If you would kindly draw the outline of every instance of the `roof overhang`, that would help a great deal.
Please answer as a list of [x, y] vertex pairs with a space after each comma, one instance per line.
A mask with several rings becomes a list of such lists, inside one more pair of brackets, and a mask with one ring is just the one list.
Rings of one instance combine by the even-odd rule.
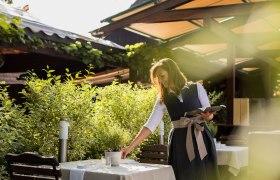
[[[150, 38], [161, 42], [165, 42], [165, 45], [173, 49], [184, 49], [188, 51], [192, 51], [191, 47], [205, 52], [193, 51], [203, 57], [207, 56], [214, 57], [213, 54], [222, 54], [229, 43], [234, 43], [240, 52], [236, 53], [246, 57], [255, 58], [268, 59], [267, 61], [275, 65], [278, 65], [280, 57], [280, 1], [276, 0], [253, 0], [249, 1], [241, 0], [197, 0], [193, 1], [189, 0], [164, 0], [166, 1], [149, 2], [144, 5], [137, 8], [130, 9], [105, 20], [111, 23], [91, 32], [93, 34], [100, 34], [101, 37], [105, 37], [119, 29], [131, 30]], [[218, 49], [209, 53], [210, 46], [215, 46], [218, 44], [224, 44]], [[225, 57], [228, 55], [224, 53]]]

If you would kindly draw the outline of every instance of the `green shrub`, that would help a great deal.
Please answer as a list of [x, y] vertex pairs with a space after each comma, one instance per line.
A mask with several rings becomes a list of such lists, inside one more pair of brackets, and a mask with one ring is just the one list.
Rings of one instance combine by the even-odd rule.
[[13, 99], [10, 98], [8, 93], [7, 91], [7, 87], [1, 87], [0, 85], [0, 146], [0, 177], [7, 177], [7, 173], [5, 171], [5, 162], [6, 164], [4, 157], [8, 152], [13, 153], [19, 152], [23, 149], [24, 145], [23, 143], [24, 139], [23, 132], [24, 132], [24, 128], [26, 124], [25, 120], [24, 109], [20, 106], [15, 104]]
[[[151, 112], [153, 108], [156, 97], [156, 88], [145, 89], [137, 86], [130, 83], [126, 84], [119, 84], [115, 82], [110, 85], [103, 88], [97, 88], [96, 91], [98, 93], [97, 100], [94, 107], [94, 113], [95, 111], [94, 119], [96, 130], [94, 136], [98, 145], [94, 144], [91, 149], [90, 156], [93, 158], [99, 158], [106, 149], [106, 143], [104, 143], [104, 136], [111, 128], [116, 126], [119, 127], [125, 131], [128, 131], [129, 135], [129, 139], [133, 139], [137, 134], [149, 117]], [[155, 133], [143, 142], [145, 144], [154, 144], [158, 143], [158, 129]], [[170, 122], [167, 116], [163, 119], [167, 122], [165, 128], [167, 135], [170, 128]], [[130, 155], [133, 159], [136, 153], [140, 150], [136, 148]]]
[[154, 88], [148, 89], [139, 88], [135, 85], [129, 84], [121, 84], [113, 83], [112, 85], [97, 89], [98, 96], [95, 108], [95, 117], [102, 120], [105, 116], [109, 116], [111, 122], [117, 122], [120, 126], [129, 131], [134, 135], [138, 132], [140, 128], [146, 121], [148, 119], [153, 107], [156, 96], [156, 92]]
[[28, 126], [26, 128], [27, 130], [25, 134], [28, 140], [26, 143], [30, 151], [37, 151], [42, 154], [47, 155], [52, 155], [57, 156], [58, 152], [59, 128], [59, 120], [66, 117], [69, 121], [68, 154], [68, 160], [75, 160], [84, 158], [91, 141], [93, 129], [92, 122], [92, 118], [94, 114], [92, 110], [94, 103], [92, 102], [92, 98], [95, 93], [95, 88], [91, 88], [90, 84], [84, 84], [76, 85], [71, 77], [65, 82], [61, 83], [60, 76], [51, 76], [52, 70], [47, 70], [48, 76], [47, 80], [38, 79], [34, 73], [26, 82], [26, 88], [22, 92], [22, 93], [26, 99], [25, 107], [29, 110], [27, 117]]

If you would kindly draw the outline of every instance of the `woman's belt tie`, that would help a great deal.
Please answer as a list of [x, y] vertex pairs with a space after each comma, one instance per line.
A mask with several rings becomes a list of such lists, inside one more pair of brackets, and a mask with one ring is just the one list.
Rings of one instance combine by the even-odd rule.
[[186, 117], [181, 117], [180, 120], [172, 121], [173, 127], [174, 129], [179, 128], [188, 128], [186, 138], [186, 149], [189, 160], [192, 161], [195, 157], [194, 148], [191, 130], [191, 126], [194, 125], [194, 132], [197, 143], [199, 153], [201, 160], [207, 155], [207, 152], [206, 147], [204, 142], [203, 137], [201, 132], [204, 131], [204, 127], [199, 125], [199, 123], [203, 123], [205, 121], [203, 120], [192, 120]]

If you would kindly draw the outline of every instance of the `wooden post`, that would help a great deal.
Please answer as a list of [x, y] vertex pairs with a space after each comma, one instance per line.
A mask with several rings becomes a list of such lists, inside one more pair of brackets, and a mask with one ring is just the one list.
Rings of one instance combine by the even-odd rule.
[[236, 48], [234, 44], [232, 43], [228, 43], [228, 49], [227, 68], [227, 82], [226, 93], [227, 111], [227, 124], [233, 124], [233, 115], [234, 117], [233, 110], [233, 104], [235, 96], [235, 59], [236, 51], [235, 53]]

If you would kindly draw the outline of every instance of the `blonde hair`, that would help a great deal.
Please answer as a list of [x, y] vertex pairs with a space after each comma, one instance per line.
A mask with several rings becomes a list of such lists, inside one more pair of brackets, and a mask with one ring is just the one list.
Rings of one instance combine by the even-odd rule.
[[172, 85], [172, 90], [176, 93], [174, 94], [179, 95], [181, 90], [186, 83], [187, 83], [187, 79], [181, 71], [178, 66], [173, 60], [168, 58], [165, 58], [153, 64], [150, 70], [150, 75], [151, 81], [156, 87], [158, 91], [160, 99], [160, 102], [164, 102], [164, 96], [166, 92], [167, 94], [167, 90], [160, 82], [159, 84], [158, 78], [156, 72], [159, 68], [163, 69], [163, 70], [167, 71], [168, 75], [168, 86]]

